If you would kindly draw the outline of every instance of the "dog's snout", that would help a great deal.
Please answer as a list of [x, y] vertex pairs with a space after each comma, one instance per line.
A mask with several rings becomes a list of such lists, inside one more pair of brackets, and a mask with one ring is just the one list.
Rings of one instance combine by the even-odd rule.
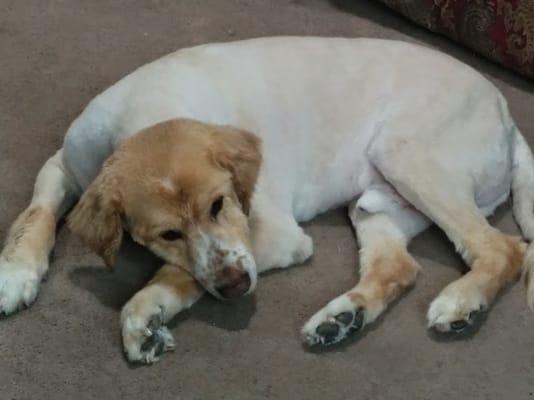
[[236, 298], [242, 296], [247, 293], [251, 285], [251, 279], [248, 273], [234, 267], [226, 267], [218, 274], [217, 279], [218, 282], [216, 288], [217, 291], [223, 298], [228, 299]]

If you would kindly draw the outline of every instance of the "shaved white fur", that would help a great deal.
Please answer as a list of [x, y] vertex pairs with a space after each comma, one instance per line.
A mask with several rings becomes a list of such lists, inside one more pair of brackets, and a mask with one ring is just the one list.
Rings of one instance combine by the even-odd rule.
[[[359, 195], [371, 184], [382, 181], [368, 155], [385, 159], [408, 139], [417, 136], [417, 154], [435, 153], [437, 162], [459, 171], [470, 163], [476, 175], [470, 183], [481, 207], [494, 203], [509, 192], [512, 179], [512, 154], [501, 149], [512, 148], [516, 135], [504, 99], [492, 84], [475, 71], [449, 56], [417, 45], [387, 40], [279, 37], [200, 46], [178, 51], [140, 68], [95, 98], [70, 128], [65, 139], [63, 161], [82, 191], [98, 172], [102, 163], [124, 139], [157, 122], [178, 117], [190, 118], [210, 123], [234, 125], [258, 134], [264, 142], [264, 164], [258, 184], [258, 193], [264, 193], [280, 208], [303, 221]], [[431, 149], [437, 134], [445, 148]], [[450, 159], [458, 146], [472, 148], [472, 151], [455, 152], [454, 163]], [[484, 168], [489, 161], [495, 166], [494, 171]]]
[[[65, 137], [63, 150], [45, 165], [37, 181], [31, 208], [36, 204], [60, 217], [71, 195], [79, 195], [97, 175], [103, 163], [123, 141], [145, 128], [169, 119], [188, 118], [211, 124], [232, 125], [252, 132], [262, 139], [263, 163], [253, 196], [249, 220], [253, 255], [237, 252], [235, 256], [245, 256], [249, 275], [302, 262], [313, 254], [313, 243], [297, 224], [336, 206], [351, 202], [348, 213], [356, 230], [361, 250], [361, 283], [322, 308], [303, 328], [303, 336], [309, 344], [335, 342], [374, 320], [401, 291], [413, 283], [420, 267], [405, 249], [410, 240], [433, 222], [442, 228], [473, 270], [443, 290], [428, 311], [429, 325], [443, 331], [460, 328], [479, 310], [487, 307], [496, 292], [516, 271], [525, 249], [520, 242], [491, 228], [484, 219], [514, 191], [514, 212], [525, 238], [534, 240], [534, 162], [531, 151], [512, 120], [505, 100], [494, 85], [474, 70], [451, 57], [417, 45], [387, 40], [361, 39], [277, 37], [207, 45], [181, 50], [141, 67], [96, 97], [72, 124]], [[10, 234], [0, 260], [0, 312], [9, 313], [34, 300], [54, 235], [48, 232], [39, 243]], [[198, 296], [195, 291], [187, 302], [155, 284], [137, 294], [123, 311], [122, 320], [126, 353], [131, 361], [154, 362], [158, 357], [154, 347], [143, 352], [142, 341], [148, 334], [147, 321], [160, 310], [173, 314], [190, 305]], [[172, 346], [171, 334], [161, 326], [160, 343]], [[526, 252], [526, 271], [534, 267], [534, 250]], [[534, 306], [534, 284], [531, 279], [528, 290], [530, 304]], [[497, 274], [496, 283], [487, 281], [489, 272]]]

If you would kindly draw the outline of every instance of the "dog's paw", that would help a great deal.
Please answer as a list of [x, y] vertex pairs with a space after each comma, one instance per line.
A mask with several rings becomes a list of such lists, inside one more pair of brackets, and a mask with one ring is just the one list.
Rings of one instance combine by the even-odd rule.
[[365, 309], [361, 306], [354, 303], [346, 293], [333, 300], [313, 316], [310, 319], [304, 326], [302, 330], [302, 338], [305, 343], [311, 346], [316, 345], [328, 345], [337, 343], [354, 333], [362, 329], [365, 323]]
[[121, 320], [122, 324], [123, 347], [128, 360], [133, 363], [151, 364], [159, 360], [159, 357], [165, 352], [174, 350], [175, 344], [174, 339], [167, 327], [163, 325], [163, 309], [160, 307], [156, 307], [140, 309], [135, 310], [136, 307], [130, 307], [126, 305], [122, 312]]
[[14, 263], [0, 259], [0, 314], [8, 315], [20, 310], [31, 305], [35, 300], [38, 293], [41, 277], [35, 269], [22, 264]]
[[292, 260], [290, 264], [299, 264], [304, 262], [310, 258], [313, 254], [313, 241], [311, 237], [303, 233], [296, 248], [292, 254]]
[[477, 314], [487, 309], [487, 300], [476, 290], [457, 290], [453, 287], [444, 290], [431, 304], [427, 313], [428, 327], [442, 333], [461, 333], [467, 328], [475, 323]]

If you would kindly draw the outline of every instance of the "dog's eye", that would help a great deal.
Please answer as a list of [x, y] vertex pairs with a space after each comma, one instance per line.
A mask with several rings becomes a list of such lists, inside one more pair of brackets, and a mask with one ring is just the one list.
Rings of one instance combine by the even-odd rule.
[[213, 202], [211, 208], [210, 213], [213, 218], [217, 218], [217, 217], [219, 213], [222, 209], [223, 205], [223, 196], [220, 196]]
[[165, 231], [159, 236], [162, 238], [167, 241], [174, 241], [176, 240], [183, 239], [183, 233], [177, 230], [167, 230], [169, 231]]

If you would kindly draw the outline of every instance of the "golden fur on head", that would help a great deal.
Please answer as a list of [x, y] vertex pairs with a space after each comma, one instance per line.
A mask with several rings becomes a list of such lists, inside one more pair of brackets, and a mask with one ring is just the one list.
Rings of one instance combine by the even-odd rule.
[[[247, 216], [261, 162], [260, 140], [250, 133], [230, 127], [211, 125], [184, 119], [163, 122], [146, 129], [124, 142], [120, 147], [104, 164], [100, 173], [87, 189], [67, 220], [70, 228], [104, 259], [107, 265], [113, 265], [122, 237], [122, 221], [126, 222], [126, 227], [136, 241], [149, 248], [168, 262], [190, 269], [196, 258], [203, 257], [197, 252], [210, 250], [199, 245], [201, 238], [206, 248], [206, 237], [229, 244], [239, 243], [249, 248]], [[223, 197], [223, 207], [215, 219], [210, 213], [215, 201]], [[168, 231], [180, 232], [181, 240], [166, 240], [161, 236]], [[216, 276], [215, 271], [202, 271], [204, 275]]]
[[119, 190], [120, 178], [112, 173], [113, 169], [114, 158], [112, 155], [104, 164], [101, 172], [87, 189], [68, 219], [68, 224], [71, 230], [77, 234], [98, 254], [102, 257], [109, 268], [113, 265], [122, 240], [122, 226], [121, 222], [122, 204]]

